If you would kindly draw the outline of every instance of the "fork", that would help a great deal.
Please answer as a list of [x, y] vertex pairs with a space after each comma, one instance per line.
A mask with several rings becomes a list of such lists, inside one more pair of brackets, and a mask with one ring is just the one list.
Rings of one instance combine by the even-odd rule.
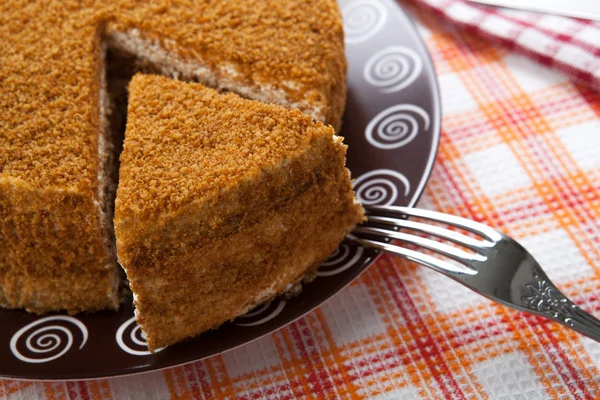
[[[472, 290], [499, 304], [553, 320], [594, 340], [600, 342], [600, 320], [582, 310], [557, 289], [532, 255], [515, 240], [488, 226], [468, 219], [437, 212], [414, 208], [390, 206], [371, 206], [365, 208], [368, 221], [358, 227], [346, 238], [355, 243], [394, 254], [426, 266], [451, 278]], [[390, 240], [397, 240], [427, 249], [457, 262], [453, 263], [434, 256], [393, 244]], [[414, 217], [444, 224], [470, 232], [479, 238], [475, 238], [440, 226], [406, 219]], [[460, 245], [463, 249], [440, 241], [404, 232], [411, 230]]]

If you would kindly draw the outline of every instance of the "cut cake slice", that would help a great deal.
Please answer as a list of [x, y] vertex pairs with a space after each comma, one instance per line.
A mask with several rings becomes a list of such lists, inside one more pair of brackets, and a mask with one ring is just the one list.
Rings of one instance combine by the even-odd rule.
[[314, 272], [353, 227], [364, 218], [362, 207], [356, 202], [345, 160], [346, 147], [331, 128], [301, 112], [242, 98], [231, 93], [223, 94], [195, 83], [185, 83], [158, 76], [136, 75], [130, 83], [128, 117], [116, 204], [115, 225], [118, 257], [127, 274], [134, 297], [137, 321], [145, 332], [150, 350], [166, 346], [214, 328], [289, 289]]

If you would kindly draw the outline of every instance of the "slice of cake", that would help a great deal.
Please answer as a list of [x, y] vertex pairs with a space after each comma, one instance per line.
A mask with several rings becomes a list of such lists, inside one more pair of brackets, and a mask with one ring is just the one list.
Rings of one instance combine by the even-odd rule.
[[130, 84], [128, 119], [116, 201], [115, 228], [119, 261], [126, 271], [135, 300], [137, 321], [145, 332], [150, 350], [171, 344], [216, 327], [283, 292], [313, 273], [354, 226], [363, 219], [363, 209], [355, 200], [348, 171], [345, 167], [345, 147], [331, 128], [298, 111], [242, 98], [234, 94], [221, 94], [200, 84], [184, 83], [153, 75], [136, 75]]

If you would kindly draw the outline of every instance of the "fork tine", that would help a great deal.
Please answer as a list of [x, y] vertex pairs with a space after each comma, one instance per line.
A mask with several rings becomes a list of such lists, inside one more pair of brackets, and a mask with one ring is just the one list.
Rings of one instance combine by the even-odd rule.
[[367, 239], [359, 238], [351, 234], [346, 236], [348, 239], [364, 246], [374, 248], [401, 256], [450, 276], [471, 275], [476, 275], [477, 271], [465, 267], [461, 268], [450, 263], [439, 259], [435, 257], [412, 250], [400, 247], [395, 245]]
[[493, 246], [493, 243], [486, 241], [478, 240], [457, 232], [437, 226], [416, 222], [401, 218], [393, 218], [374, 215], [369, 215], [367, 224], [372, 223], [378, 223], [395, 226], [429, 234], [451, 241], [476, 251], [482, 248], [487, 248]]
[[430, 220], [443, 223], [461, 228], [473, 233], [481, 235], [495, 242], [502, 239], [502, 234], [495, 230], [483, 224], [460, 217], [432, 211], [415, 208], [395, 206], [369, 206], [365, 208], [368, 214], [375, 212], [384, 215], [390, 215], [398, 217], [405, 216], [411, 216]]
[[372, 227], [359, 226], [353, 230], [354, 234], [360, 233], [372, 235], [380, 237], [396, 239], [408, 243], [412, 244], [431, 250], [462, 263], [477, 262], [483, 262], [488, 258], [478, 253], [470, 253], [456, 247], [450, 245], [426, 238], [401, 232]]

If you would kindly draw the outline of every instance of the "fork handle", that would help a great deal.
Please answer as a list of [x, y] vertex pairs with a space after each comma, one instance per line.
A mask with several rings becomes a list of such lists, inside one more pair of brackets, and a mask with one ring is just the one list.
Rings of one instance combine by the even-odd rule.
[[520, 302], [515, 302], [508, 305], [520, 310], [532, 313], [553, 320], [594, 340], [600, 342], [600, 320], [583, 310], [565, 296], [552, 282], [538, 264], [532, 261], [529, 265], [533, 282], [524, 285], [520, 298]]
[[525, 301], [524, 310], [534, 314], [539, 315], [557, 322], [586, 336], [596, 341], [600, 342], [600, 320], [583, 310], [561, 293], [547, 277], [545, 279], [536, 274], [535, 278], [538, 279], [539, 287], [544, 289], [537, 293], [536, 299], [528, 298], [530, 299], [521, 298]]
[[573, 313], [574, 317], [570, 318], [568, 322], [560, 322], [568, 327], [596, 341], [600, 342], [600, 320], [599, 320], [590, 314], [582, 310], [577, 306], [573, 304]]

